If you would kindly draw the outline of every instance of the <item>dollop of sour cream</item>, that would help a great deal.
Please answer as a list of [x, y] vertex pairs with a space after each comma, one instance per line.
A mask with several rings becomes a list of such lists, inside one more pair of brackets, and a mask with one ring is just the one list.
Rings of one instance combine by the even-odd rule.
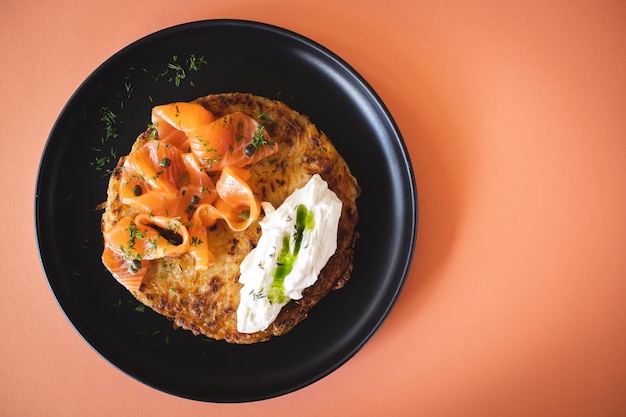
[[276, 209], [269, 203], [261, 203], [266, 216], [259, 222], [262, 233], [257, 245], [241, 263], [239, 281], [243, 286], [240, 292], [240, 301], [237, 312], [237, 328], [240, 333], [252, 333], [264, 330], [274, 321], [282, 309], [289, 301], [302, 298], [303, 290], [315, 283], [321, 271], [336, 250], [338, 225], [342, 207], [342, 202], [319, 175], [315, 174], [305, 186], [295, 191]]

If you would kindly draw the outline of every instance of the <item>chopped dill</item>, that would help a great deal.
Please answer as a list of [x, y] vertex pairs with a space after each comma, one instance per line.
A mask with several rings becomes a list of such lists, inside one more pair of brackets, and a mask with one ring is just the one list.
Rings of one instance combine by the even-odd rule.
[[257, 292], [255, 292], [254, 289], [250, 291], [249, 295], [251, 295], [255, 301], [264, 298], [268, 296], [262, 292], [265, 290], [262, 288]]
[[254, 135], [252, 138], [252, 144], [256, 150], [257, 149], [261, 146], [266, 145], [274, 146], [274, 142], [267, 141], [265, 138], [265, 128], [262, 124], [258, 124]]
[[178, 56], [174, 54], [173, 59], [174, 63], [169, 63], [168, 65], [168, 69], [174, 70], [174, 75], [169, 78], [168, 81], [172, 82], [173, 81], [176, 86], [180, 85], [182, 79], [186, 78], [186, 73], [184, 69], [181, 65], [177, 63], [177, 60]]
[[192, 71], [198, 71], [207, 64], [207, 62], [204, 55], [197, 57], [196, 58], [195, 54], [191, 54], [188, 60], [187, 61], [189, 70]]
[[124, 85], [127, 94], [127, 98], [130, 98], [133, 90], [132, 84], [128, 82], [125, 82]]
[[[183, 62], [179, 61], [179, 55], [172, 55], [172, 61], [167, 64], [167, 68], [157, 74], [153, 77], [155, 81], [157, 81], [162, 78], [168, 76], [167, 81], [173, 83], [179, 87], [184, 79], [188, 78], [188, 73], [192, 71], [198, 71], [208, 64], [204, 55], [198, 56], [192, 54]], [[189, 80], [190, 86], [195, 86], [194, 80]]]
[[105, 133], [102, 139], [102, 144], [106, 143], [109, 139], [115, 138], [119, 136], [116, 125], [117, 123], [117, 115], [113, 112], [107, 107], [102, 107], [100, 110], [101, 116], [100, 120], [104, 123], [104, 131]]

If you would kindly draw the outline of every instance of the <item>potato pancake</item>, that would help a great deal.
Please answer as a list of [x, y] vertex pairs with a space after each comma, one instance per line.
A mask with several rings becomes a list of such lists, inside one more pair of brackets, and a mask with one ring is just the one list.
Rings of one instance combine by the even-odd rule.
[[[230, 214], [200, 231], [189, 230], [189, 236], [173, 233], [176, 221], [156, 221], [166, 216], [148, 217], [135, 205], [124, 203], [137, 196], [147, 200], [150, 196], [145, 190], [150, 179], [130, 174], [133, 153], [153, 141], [159, 142], [166, 133], [171, 140], [196, 151], [206, 144], [188, 139], [184, 134], [151, 127], [138, 137], [130, 154], [121, 158], [110, 178], [102, 221], [102, 230], [105, 237], [113, 233], [125, 219], [136, 219], [122, 229], [133, 242], [124, 250], [125, 255], [141, 240], [147, 245], [165, 239], [160, 256], [116, 257], [125, 263], [116, 277], [121, 283], [130, 282], [139, 275], [136, 285], [125, 285], [136, 299], [173, 321], [174, 325], [214, 339], [243, 344], [260, 342], [286, 333], [308, 316], [310, 309], [332, 290], [342, 288], [350, 278], [354, 248], [358, 233], [355, 229], [358, 219], [356, 202], [360, 189], [348, 166], [327, 137], [308, 118], [279, 101], [243, 93], [212, 94], [192, 102], [210, 111], [217, 119], [244, 114], [255, 121], [249, 129], [256, 129], [256, 157], [253, 163], [232, 170], [232, 178], [248, 177], [245, 181], [257, 202], [268, 202], [277, 207], [296, 190], [304, 186], [315, 174], [319, 174], [342, 203], [337, 236], [337, 249], [323, 268], [314, 284], [304, 290], [302, 298], [291, 301], [283, 307], [276, 319], [264, 330], [253, 333], [240, 333], [237, 329], [237, 313], [242, 285], [239, 281], [241, 262], [260, 241], [263, 212], [251, 221], [246, 220], [252, 209], [240, 211], [241, 220]], [[206, 189], [207, 176], [212, 184], [224, 184], [223, 155], [254, 154], [249, 146], [236, 149], [231, 145], [228, 150], [215, 152], [215, 158], [205, 157], [202, 172], [195, 174], [181, 174], [173, 180], [179, 188], [195, 189], [181, 207], [191, 216], [207, 196], [198, 191]], [[164, 169], [155, 171], [153, 187], [158, 187], [162, 172], [184, 170], [188, 157], [169, 154], [169, 146], [153, 147], [145, 150], [157, 158]], [[205, 242], [209, 251], [176, 253], [175, 249], [182, 239], [190, 244]], [[106, 249], [102, 260], [111, 263], [115, 255]], [[133, 224], [140, 224], [151, 220], [151, 229], [137, 229]], [[198, 263], [208, 253], [209, 260], [205, 267], [199, 267]], [[157, 231], [151, 241], [146, 230]], [[172, 205], [163, 210], [180, 210]], [[246, 227], [237, 227], [242, 221]]]

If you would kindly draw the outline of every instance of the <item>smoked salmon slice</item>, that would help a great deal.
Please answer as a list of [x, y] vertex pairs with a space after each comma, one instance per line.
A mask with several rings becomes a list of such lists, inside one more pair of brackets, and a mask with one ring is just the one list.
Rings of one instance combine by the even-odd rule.
[[212, 171], [218, 171], [226, 167], [242, 167], [252, 164], [273, 154], [278, 151], [278, 145], [272, 142], [264, 127], [251, 117], [241, 112], [236, 112], [224, 116], [207, 125], [199, 125], [194, 129], [187, 132], [191, 150], [196, 156], [205, 170]]
[[220, 198], [216, 201], [215, 206], [222, 214], [224, 219], [232, 230], [239, 231], [244, 230], [258, 218], [260, 214], [260, 203], [255, 197], [251, 189], [245, 181], [249, 178], [250, 172], [246, 169], [234, 167], [225, 167], [220, 177], [216, 184], [216, 191]]
[[188, 250], [189, 236], [185, 225], [177, 218], [172, 218], [161, 216], [152, 216], [145, 214], [138, 214], [135, 218], [124, 217], [108, 231], [104, 232], [105, 245], [120, 256], [130, 262], [136, 259], [140, 260], [144, 259], [149, 260], [161, 258], [167, 256], [178, 256], [183, 254]]
[[[133, 261], [128, 260], [114, 251], [109, 246], [105, 246], [102, 256], [102, 261], [105, 266], [112, 274], [116, 280], [130, 291], [133, 292], [139, 289], [143, 278], [148, 268], [147, 263], [142, 263], [139, 259], [133, 266]], [[140, 267], [137, 269], [132, 269], [138, 266]]]
[[152, 109], [151, 118], [153, 124], [157, 129], [159, 140], [173, 145], [184, 151], [188, 151], [188, 133], [198, 126], [209, 124], [214, 121], [215, 118], [212, 112], [200, 105], [195, 103], [178, 102], [174, 103], [156, 106]]
[[161, 105], [153, 107], [151, 117], [153, 122], [157, 128], [159, 137], [163, 137], [175, 130], [179, 130], [187, 133], [199, 126], [209, 124], [215, 120], [214, 114], [199, 104], [184, 102], [176, 102], [169, 104]]
[[140, 148], [129, 154], [124, 163], [124, 167], [130, 175], [140, 179], [151, 189], [156, 189], [168, 192], [176, 192], [178, 182], [186, 171], [181, 152], [179, 149], [169, 144], [155, 140], [148, 142]]

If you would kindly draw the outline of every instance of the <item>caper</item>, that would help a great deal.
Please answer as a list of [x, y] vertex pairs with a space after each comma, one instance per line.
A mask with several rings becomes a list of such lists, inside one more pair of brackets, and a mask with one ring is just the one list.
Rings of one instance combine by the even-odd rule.
[[139, 184], [135, 184], [132, 190], [134, 196], [139, 196], [144, 192]]
[[128, 268], [130, 273], [136, 274], [141, 269], [142, 265], [141, 261], [138, 259], [133, 259], [131, 263], [129, 264]]
[[252, 144], [248, 144], [244, 149], [244, 154], [249, 157], [250, 157], [254, 154], [256, 149], [254, 145]]
[[160, 161], [159, 166], [163, 168], [166, 168], [170, 166], [171, 165], [171, 161], [169, 158], [165, 157], [163, 157]]
[[198, 204], [200, 200], [200, 197], [197, 195], [193, 195], [191, 198], [191, 203], [194, 204]]

